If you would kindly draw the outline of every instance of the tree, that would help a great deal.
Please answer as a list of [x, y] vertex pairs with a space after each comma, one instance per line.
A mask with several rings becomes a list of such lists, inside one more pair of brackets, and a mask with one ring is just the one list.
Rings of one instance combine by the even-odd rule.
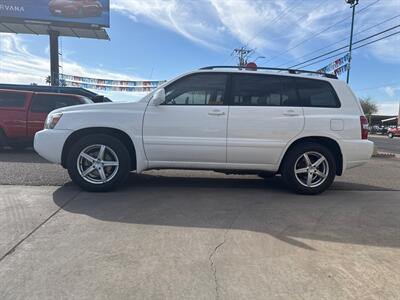
[[378, 107], [376, 103], [374, 103], [370, 97], [366, 97], [362, 98], [359, 98], [364, 113], [370, 122], [371, 120], [371, 115], [376, 114], [378, 111]]
[[46, 83], [50, 85], [51, 85], [51, 76], [50, 75], [46, 77]]

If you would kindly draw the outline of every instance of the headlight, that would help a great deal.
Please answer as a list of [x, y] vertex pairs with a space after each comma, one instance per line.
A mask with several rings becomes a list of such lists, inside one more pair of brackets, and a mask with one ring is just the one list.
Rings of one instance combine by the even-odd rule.
[[46, 119], [44, 128], [47, 129], [53, 129], [57, 124], [61, 118], [62, 117], [62, 113], [56, 113], [48, 115], [47, 119]]

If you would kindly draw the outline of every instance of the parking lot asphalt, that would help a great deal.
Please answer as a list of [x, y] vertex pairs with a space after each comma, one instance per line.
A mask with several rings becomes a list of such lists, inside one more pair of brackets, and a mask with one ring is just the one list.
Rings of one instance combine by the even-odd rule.
[[378, 150], [378, 151], [385, 152], [389, 153], [400, 154], [400, 138], [396, 137], [391, 139], [389, 138], [385, 135], [370, 135], [369, 139], [374, 142]]
[[[67, 171], [58, 165], [52, 164], [39, 157], [35, 152], [28, 150], [16, 152], [9, 150], [0, 152], [0, 181], [0, 185], [17, 185], [40, 186], [61, 186], [71, 182]], [[400, 159], [390, 159], [374, 158], [366, 165], [346, 171], [345, 176], [337, 177], [331, 189], [350, 190], [399, 190], [400, 186], [399, 182], [400, 164]], [[146, 182], [150, 179], [173, 177], [177, 179], [187, 177], [193, 178], [194, 182], [205, 180], [210, 180], [212, 184], [218, 185], [218, 181], [213, 180], [212, 178], [218, 178], [223, 180], [238, 179], [247, 180], [259, 185], [267, 187], [284, 189], [279, 177], [271, 180], [262, 180], [257, 176], [247, 176], [227, 175], [206, 171], [184, 171], [164, 170], [162, 171], [149, 171], [142, 175], [131, 174], [126, 184], [128, 186], [135, 185], [141, 182]]]
[[195, 183], [191, 178], [165, 181], [152, 179], [148, 183], [122, 189], [114, 193], [96, 194], [81, 192], [73, 186], [53, 187], [2, 186], [0, 198], [1, 232], [0, 299], [270, 299], [397, 299], [400, 286], [400, 234], [400, 195], [398, 191], [331, 191], [315, 197], [299, 196], [280, 189], [270, 189], [241, 180], [218, 180], [214, 185], [207, 180]]
[[400, 288], [400, 182], [400, 159], [373, 159], [365, 166], [347, 171], [346, 176], [338, 177], [332, 189], [320, 195], [311, 197], [292, 194], [284, 187], [280, 178], [263, 180], [256, 176], [229, 176], [211, 172], [195, 171], [153, 171], [140, 175], [132, 174], [126, 184], [115, 192], [99, 194], [83, 192], [69, 182], [68, 174], [61, 167], [47, 163], [30, 151], [17, 153], [2, 152], [0, 158], [0, 299], [347, 299], [397, 299]]

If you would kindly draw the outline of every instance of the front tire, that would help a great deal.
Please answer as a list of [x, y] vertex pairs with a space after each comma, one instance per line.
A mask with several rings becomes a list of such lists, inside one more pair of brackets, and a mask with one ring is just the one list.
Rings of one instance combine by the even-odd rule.
[[125, 145], [119, 140], [109, 135], [101, 134], [94, 134], [82, 138], [72, 145], [67, 158], [67, 169], [72, 181], [86, 191], [95, 192], [106, 192], [114, 189], [122, 183], [126, 178], [130, 171], [130, 155]]
[[394, 136], [394, 135], [391, 131], [389, 134], [388, 132], [388, 137], [392, 139]]
[[317, 143], [313, 143], [309, 142], [296, 146], [288, 152], [283, 163], [282, 174], [285, 183], [294, 191], [301, 194], [313, 195], [321, 193], [330, 187], [334, 180], [336, 173], [336, 163], [331, 151], [322, 145]]

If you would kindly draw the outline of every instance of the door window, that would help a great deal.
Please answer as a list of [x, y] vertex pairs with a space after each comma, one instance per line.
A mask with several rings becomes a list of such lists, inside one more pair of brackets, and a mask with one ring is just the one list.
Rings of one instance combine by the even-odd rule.
[[81, 104], [78, 98], [73, 96], [69, 96], [52, 94], [36, 94], [33, 98], [31, 108], [32, 112], [44, 113], [48, 113], [55, 109], [70, 106]]
[[264, 75], [240, 74], [238, 75], [234, 74], [232, 82], [232, 93], [233, 105], [246, 106], [299, 106], [293, 79], [288, 77]]
[[165, 105], [223, 105], [227, 78], [226, 74], [218, 74], [200, 74], [190, 75], [175, 82], [166, 87], [166, 98]]
[[2, 92], [0, 92], [0, 93], [0, 107], [24, 107], [26, 98], [25, 93]]

